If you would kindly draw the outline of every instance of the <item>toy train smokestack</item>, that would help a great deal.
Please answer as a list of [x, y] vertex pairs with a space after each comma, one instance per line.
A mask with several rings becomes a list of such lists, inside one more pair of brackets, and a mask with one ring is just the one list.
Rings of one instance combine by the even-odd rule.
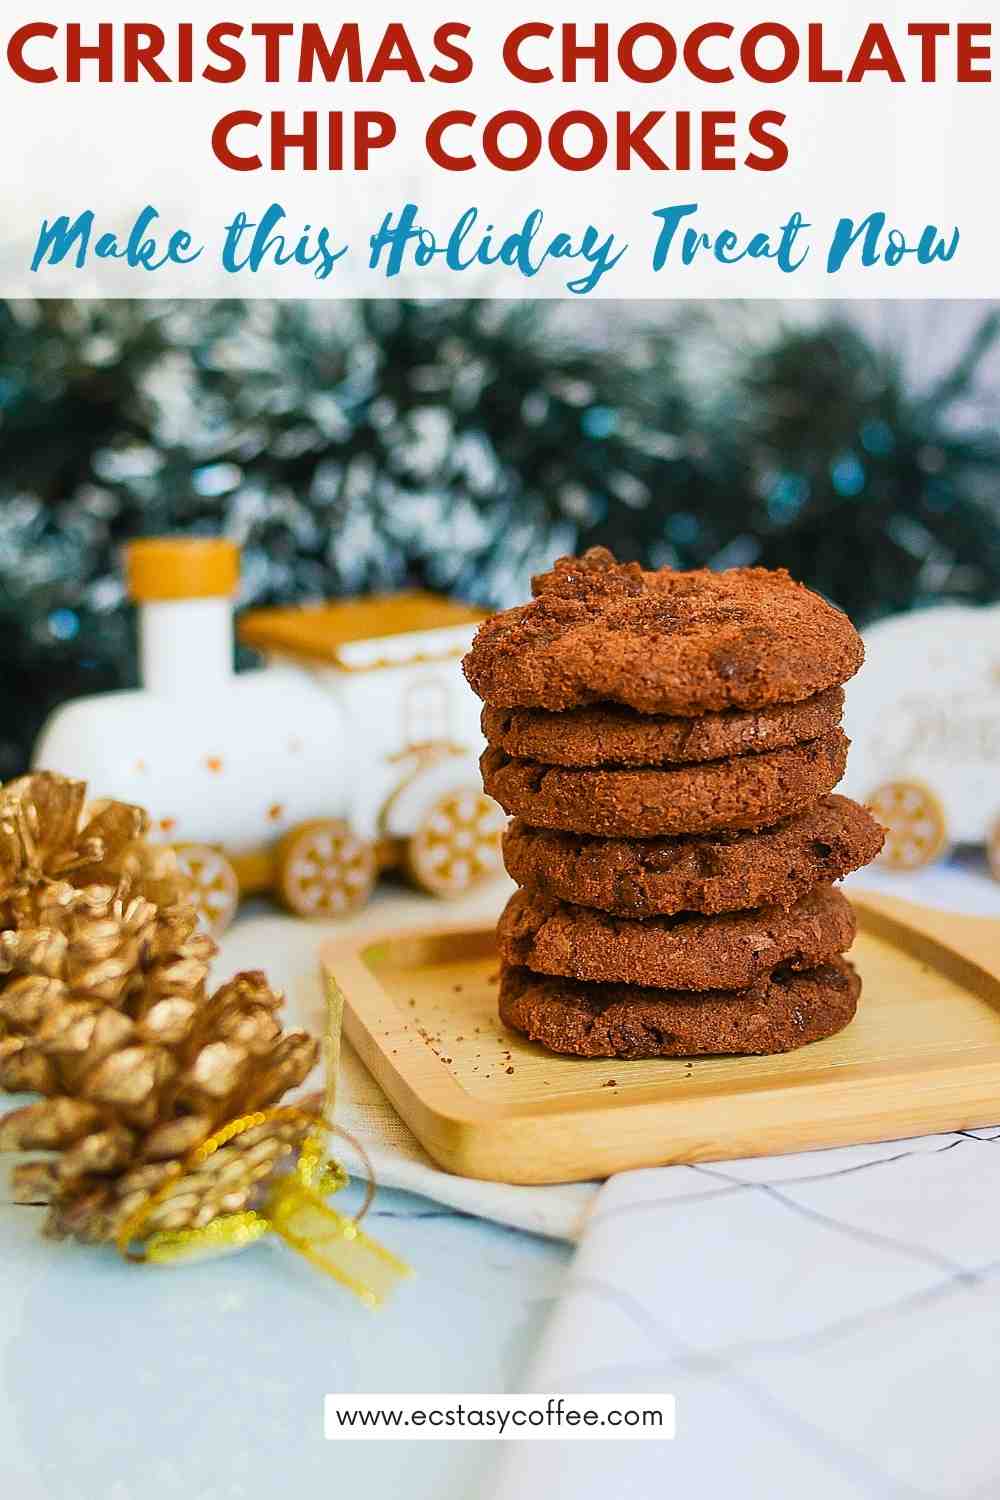
[[233, 601], [239, 582], [239, 551], [234, 543], [214, 538], [159, 538], [134, 541], [127, 547], [125, 555], [129, 595], [139, 607], [141, 680], [146, 691], [161, 697], [212, 695], [225, 687], [234, 674]]

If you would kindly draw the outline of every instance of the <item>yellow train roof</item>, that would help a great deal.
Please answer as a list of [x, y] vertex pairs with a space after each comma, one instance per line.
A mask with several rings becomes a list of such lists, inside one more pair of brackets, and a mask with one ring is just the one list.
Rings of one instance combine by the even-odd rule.
[[[240, 619], [237, 633], [241, 642], [261, 652], [309, 660], [354, 670], [460, 655], [469, 626], [482, 622], [486, 612], [430, 592], [412, 591], [304, 606], [250, 611]], [[396, 641], [396, 645], [379, 652], [378, 643]]]

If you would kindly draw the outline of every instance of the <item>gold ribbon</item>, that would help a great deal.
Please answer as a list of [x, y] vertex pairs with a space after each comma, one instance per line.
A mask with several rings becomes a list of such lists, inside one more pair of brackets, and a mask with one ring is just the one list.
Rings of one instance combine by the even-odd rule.
[[[330, 1130], [345, 1137], [366, 1157], [361, 1145], [320, 1115], [292, 1106], [281, 1106], [240, 1117], [226, 1124], [172, 1168], [165, 1180], [119, 1228], [115, 1244], [125, 1259], [137, 1263], [167, 1264], [212, 1256], [249, 1245], [272, 1232], [326, 1275], [352, 1290], [368, 1307], [383, 1302], [398, 1280], [411, 1274], [410, 1267], [362, 1231], [360, 1225], [374, 1194], [370, 1171], [364, 1203], [356, 1217], [347, 1216], [329, 1206], [325, 1199], [345, 1186], [350, 1179], [344, 1169], [326, 1156], [322, 1137]], [[259, 1208], [217, 1217], [201, 1228], [156, 1231], [143, 1241], [140, 1252], [132, 1249], [156, 1208], [169, 1197], [176, 1184], [237, 1136], [272, 1121], [297, 1123], [310, 1128], [293, 1171], [274, 1180]]]

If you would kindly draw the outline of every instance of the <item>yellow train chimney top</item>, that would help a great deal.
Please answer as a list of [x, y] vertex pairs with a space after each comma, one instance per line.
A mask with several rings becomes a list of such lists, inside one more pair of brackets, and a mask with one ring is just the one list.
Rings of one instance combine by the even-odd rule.
[[240, 553], [237, 544], [224, 538], [190, 537], [156, 537], [133, 540], [125, 546], [125, 568], [130, 597], [137, 603], [228, 597], [234, 595], [238, 587], [240, 570]]

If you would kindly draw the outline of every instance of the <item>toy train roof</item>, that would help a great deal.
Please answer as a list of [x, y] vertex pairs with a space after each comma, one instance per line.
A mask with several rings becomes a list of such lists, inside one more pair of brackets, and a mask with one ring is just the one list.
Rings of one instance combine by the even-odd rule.
[[343, 601], [332, 601], [314, 606], [268, 609], [250, 612], [239, 621], [238, 636], [243, 643], [266, 654], [304, 659], [349, 670], [364, 670], [460, 656], [468, 648], [470, 628], [485, 619], [485, 612], [429, 592], [416, 591]]

